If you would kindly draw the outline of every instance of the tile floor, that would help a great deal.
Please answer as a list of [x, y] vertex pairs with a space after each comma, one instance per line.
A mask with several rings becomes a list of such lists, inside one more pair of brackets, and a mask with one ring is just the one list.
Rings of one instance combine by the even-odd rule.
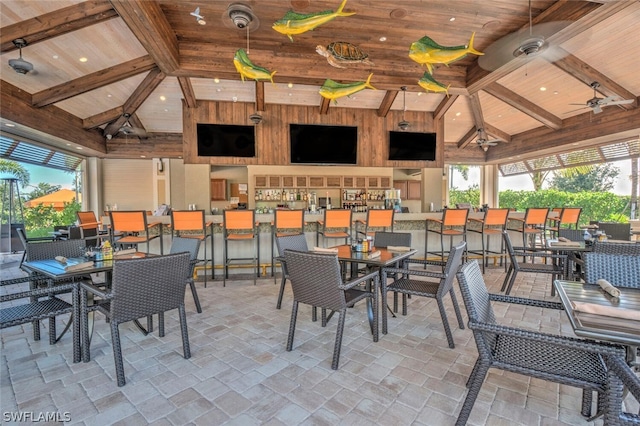
[[[129, 323], [121, 326], [127, 385], [117, 388], [108, 325], [99, 315], [92, 342], [90, 363], [72, 363], [71, 336], [67, 334], [57, 345], [49, 346], [46, 331], [41, 341], [32, 341], [31, 325], [2, 330], [1, 387], [2, 422], [6, 422], [8, 413], [57, 413], [70, 424], [249, 425], [267, 424], [272, 425], [444, 425], [453, 424], [466, 394], [465, 383], [477, 355], [471, 331], [457, 328], [450, 301], [446, 305], [453, 329], [456, 349], [448, 348], [434, 299], [411, 298], [407, 317], [389, 318], [389, 333], [373, 344], [363, 304], [348, 311], [339, 370], [330, 370], [336, 322], [333, 318], [325, 329], [310, 320], [310, 307], [301, 305], [293, 352], [285, 352], [292, 296], [288, 285], [282, 310], [275, 310], [278, 287], [271, 278], [260, 279], [255, 287], [250, 279], [229, 281], [224, 289], [219, 281], [198, 289], [204, 312], [197, 315], [189, 291], [186, 297], [192, 358], [183, 359], [177, 313], [167, 314], [165, 339], [154, 335], [143, 336]], [[588, 424], [580, 414], [581, 390], [491, 369], [468, 423], [476, 425], [523, 425]], [[544, 312], [540, 309], [495, 305], [499, 322], [554, 333], [572, 334], [564, 312]], [[520, 273], [514, 295], [551, 299], [549, 277]], [[490, 268], [484, 277], [491, 292], [498, 292], [504, 276], [502, 268]], [[16, 260], [5, 256], [2, 271], [3, 280], [20, 274]]]

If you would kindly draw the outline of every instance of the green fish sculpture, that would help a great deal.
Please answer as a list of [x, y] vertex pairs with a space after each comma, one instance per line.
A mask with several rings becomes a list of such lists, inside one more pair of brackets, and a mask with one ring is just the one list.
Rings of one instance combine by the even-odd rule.
[[377, 90], [369, 83], [374, 73], [370, 73], [366, 81], [363, 81], [351, 83], [338, 83], [330, 79], [326, 79], [319, 91], [320, 95], [326, 99], [333, 100], [336, 105], [337, 103], [337, 99], [344, 96], [350, 96], [366, 88]]
[[243, 82], [245, 78], [256, 80], [270, 80], [273, 84], [273, 75], [277, 72], [275, 71], [271, 72], [265, 68], [256, 65], [252, 63], [244, 49], [238, 49], [235, 53], [233, 62], [237, 71], [240, 73]]
[[422, 37], [421, 39], [411, 44], [410, 48], [409, 57], [417, 63], [426, 65], [429, 73], [433, 73], [433, 64], [443, 64], [447, 65], [461, 59], [470, 53], [477, 55], [484, 55], [484, 53], [477, 51], [473, 46], [475, 31], [471, 37], [468, 45], [452, 46], [441, 46], [432, 39], [427, 36]]
[[435, 92], [446, 93], [447, 97], [449, 96], [448, 91], [450, 84], [446, 86], [443, 84], [435, 80], [429, 72], [425, 72], [422, 77], [418, 82], [419, 85], [427, 91]]
[[319, 26], [332, 20], [339, 16], [350, 16], [355, 14], [355, 12], [342, 12], [347, 0], [343, 0], [339, 8], [335, 12], [331, 10], [307, 14], [303, 14], [292, 11], [288, 11], [283, 18], [275, 22], [272, 27], [275, 31], [288, 36], [293, 43], [292, 35], [298, 35], [314, 29]]

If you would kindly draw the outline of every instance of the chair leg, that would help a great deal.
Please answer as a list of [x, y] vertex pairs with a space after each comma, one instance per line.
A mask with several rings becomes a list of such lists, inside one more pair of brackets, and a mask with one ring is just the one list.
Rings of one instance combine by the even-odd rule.
[[[299, 303], [298, 301], [294, 299], [293, 303], [288, 336], [286, 348], [286, 351], [290, 351], [292, 350], [294, 338], [296, 321], [298, 311]], [[314, 309], [315, 311], [315, 306]]]
[[460, 412], [456, 421], [456, 426], [464, 426], [467, 422], [486, 376], [489, 368], [489, 364], [486, 364], [478, 360], [474, 369], [475, 374], [473, 375], [473, 379], [471, 383], [466, 397]]
[[453, 289], [452, 288], [449, 292], [452, 300], [453, 308], [454, 306], [454, 311], [456, 315], [460, 329], [465, 329], [464, 324], [464, 322], [461, 313], [458, 302]]
[[438, 307], [441, 317], [443, 325], [447, 339], [449, 347], [451, 348], [455, 348], [455, 345], [446, 314], [445, 308], [442, 299], [437, 297], [436, 299]]
[[336, 337], [334, 348], [332, 364], [331, 368], [334, 370], [338, 369], [341, 347], [342, 340], [344, 327], [346, 314], [346, 309], [344, 309], [339, 312], [339, 316]]
[[507, 287], [505, 293], [505, 295], [509, 295], [515, 281], [516, 276], [518, 271], [515, 269], [514, 269], [511, 275], [508, 286]]
[[282, 267], [282, 276], [280, 288], [276, 307], [277, 309], [281, 309], [281, 307], [283, 296], [284, 291], [286, 283], [286, 278], [284, 270], [284, 267]]
[[57, 339], [56, 332], [56, 318], [55, 316], [51, 316], [50, 318], [49, 316], [49, 344], [51, 345], [55, 344]]
[[189, 340], [187, 324], [186, 315], [186, 310], [184, 304], [181, 304], [178, 309], [179, 309], [179, 313], [181, 330], [183, 346], [183, 350], [184, 358], [188, 359], [191, 357]]
[[158, 315], [158, 323], [159, 337], [163, 337], [165, 336], [164, 321], [164, 312], [159, 312]]
[[504, 279], [503, 284], [500, 290], [502, 293], [507, 287], [507, 285], [510, 279], [511, 274], [513, 274], [514, 270], [512, 265], [510, 265], [508, 270], [506, 274]]
[[405, 316], [407, 315], [407, 294], [402, 293], [402, 315]]
[[[193, 297], [197, 312], [202, 314], [202, 310], [201, 306], [194, 281], [189, 279], [189, 283], [190, 287]], [[205, 271], [205, 275], [206, 277], [206, 273]]]
[[485, 272], [486, 264], [488, 260], [486, 255], [487, 251], [487, 247], [491, 247], [489, 245], [489, 235], [486, 235], [486, 245], [485, 242], [484, 234], [481, 234], [482, 254], [482, 273], [484, 274]]
[[[592, 409], [592, 405], [593, 391], [585, 389], [583, 389], [581, 409], [581, 414], [585, 417], [590, 417], [591, 415]], [[600, 403], [600, 399], [599, 398], [598, 403]]]
[[111, 321], [111, 328], [112, 346], [114, 358], [117, 379], [117, 383], [118, 387], [123, 387], [126, 383], [124, 372], [123, 360], [122, 357], [121, 344], [119, 332], [118, 325], [115, 321]]

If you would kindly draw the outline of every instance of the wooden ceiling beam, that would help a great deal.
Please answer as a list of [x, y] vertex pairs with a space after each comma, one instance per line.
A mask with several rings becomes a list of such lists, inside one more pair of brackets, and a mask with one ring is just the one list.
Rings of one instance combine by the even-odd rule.
[[319, 112], [321, 115], [325, 115], [328, 114], [329, 109], [330, 105], [330, 99], [323, 97], [321, 97], [321, 102], [319, 108]]
[[12, 42], [18, 38], [23, 38], [30, 45], [64, 34], [117, 17], [118, 15], [109, 2], [105, 0], [91, 0], [67, 7], [10, 25], [3, 27], [0, 36], [0, 53], [5, 53], [18, 49]]
[[514, 92], [495, 82], [483, 88], [485, 91], [500, 100], [528, 115], [550, 128], [557, 130], [562, 127], [562, 120], [554, 115], [548, 112], [539, 106]]
[[469, 101], [472, 114], [476, 129], [477, 132], [479, 132], [479, 136], [484, 139], [488, 139], [486, 133], [484, 129], [485, 125], [481, 104], [478, 93], [475, 93], [469, 96]]
[[457, 147], [461, 149], [467, 147], [474, 139], [477, 135], [478, 133], [475, 126], [472, 126], [468, 132], [457, 142]]
[[91, 129], [110, 122], [114, 120], [123, 114], [124, 110], [123, 106], [119, 106], [103, 112], [83, 119], [83, 129]]
[[155, 67], [153, 59], [149, 56], [140, 57], [84, 76], [33, 94], [32, 100], [34, 107], [40, 107], [58, 102], [119, 81], [149, 70]]
[[435, 109], [433, 115], [434, 113], [434, 120], [438, 120], [445, 115], [448, 111], [453, 105], [457, 99], [459, 95], [451, 95], [445, 97]]
[[377, 115], [380, 117], [386, 117], [391, 107], [397, 96], [398, 92], [397, 90], [387, 90], [384, 97], [379, 106], [377, 110]]
[[505, 142], [510, 142], [511, 140], [511, 135], [501, 130], [490, 124], [485, 122], [484, 127], [485, 132], [493, 137], [497, 139], [499, 139]]
[[261, 112], [265, 111], [265, 100], [264, 81], [256, 81], [255, 84], [256, 102], [255, 100], [256, 107], [256, 111], [261, 111]]
[[632, 109], [637, 107], [638, 105], [635, 95], [585, 62], [567, 52], [563, 52], [565, 53], [561, 59], [552, 62], [552, 64], [589, 86], [593, 82], [598, 82], [600, 86], [597, 91], [606, 96], [614, 96], [623, 99], [633, 99], [633, 103], [619, 106], [625, 109]]
[[158, 2], [143, 0], [110, 0], [114, 8], [145, 49], [155, 61], [158, 67], [166, 74], [173, 74], [180, 66], [180, 59], [177, 38]]
[[177, 158], [183, 156], [183, 143], [182, 134], [170, 133], [150, 133], [146, 139], [140, 139], [135, 137], [117, 138], [110, 139], [107, 144], [107, 158], [139, 158], [143, 155], [148, 158], [152, 157], [163, 158]]
[[146, 131], [144, 124], [142, 122], [135, 112], [133, 115], [132, 113], [128, 120], [132, 127], [134, 127], [142, 129]]
[[196, 98], [194, 90], [189, 77], [177, 77], [178, 82], [180, 86], [187, 107], [192, 108], [196, 107]]

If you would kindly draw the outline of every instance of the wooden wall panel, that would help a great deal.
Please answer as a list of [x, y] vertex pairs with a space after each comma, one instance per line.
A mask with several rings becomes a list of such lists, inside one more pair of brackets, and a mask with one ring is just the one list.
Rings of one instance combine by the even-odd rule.
[[[245, 125], [251, 124], [248, 116], [256, 111], [254, 103], [203, 101], [198, 101], [195, 108], [188, 108], [183, 104], [183, 155], [185, 164], [239, 165], [289, 165], [289, 124], [341, 125], [358, 127], [358, 166], [367, 167], [442, 168], [444, 163], [444, 139], [443, 130], [440, 126], [438, 138], [436, 161], [388, 161], [388, 130], [397, 130], [397, 123], [402, 120], [402, 111], [390, 111], [386, 117], [379, 117], [374, 110], [363, 110], [331, 106], [327, 114], [320, 114], [317, 106], [307, 106], [266, 104], [263, 114], [263, 120], [256, 128], [256, 158], [222, 157], [198, 157], [196, 123], [209, 123]], [[411, 123], [410, 132], [437, 132], [432, 112], [407, 111], [404, 118]]]

